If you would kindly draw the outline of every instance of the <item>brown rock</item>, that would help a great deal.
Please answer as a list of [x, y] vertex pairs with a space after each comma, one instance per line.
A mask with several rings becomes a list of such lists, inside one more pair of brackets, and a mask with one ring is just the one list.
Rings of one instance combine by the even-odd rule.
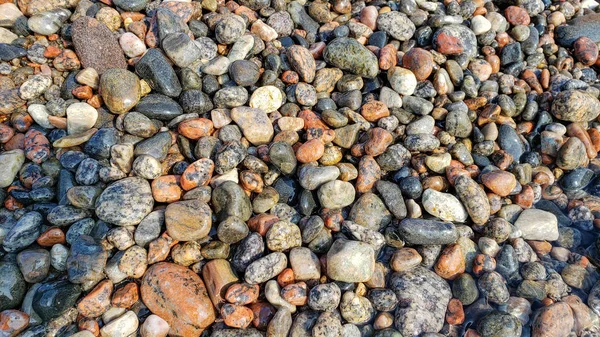
[[396, 251], [392, 256], [390, 263], [392, 269], [397, 272], [403, 272], [411, 269], [417, 266], [421, 263], [422, 259], [420, 255], [416, 250], [412, 248], [405, 247]]
[[357, 192], [362, 193], [370, 192], [374, 185], [380, 178], [381, 174], [381, 170], [379, 166], [375, 160], [372, 156], [363, 156], [360, 161], [358, 167], [358, 175], [357, 180], [355, 186]]
[[258, 298], [260, 289], [259, 285], [255, 284], [253, 285], [245, 283], [237, 283], [230, 286], [227, 290], [225, 295], [225, 299], [230, 303], [240, 305], [244, 305], [249, 304], [255, 302]]
[[83, 316], [92, 318], [101, 316], [105, 312], [109, 309], [111, 304], [110, 297], [113, 290], [113, 284], [110, 280], [106, 279], [98, 284], [95, 288], [91, 291], [78, 303], [77, 308], [78, 312]]
[[209, 182], [212, 176], [214, 168], [214, 164], [212, 160], [207, 158], [203, 158], [194, 162], [187, 167], [183, 173], [180, 180], [181, 187], [185, 190], [190, 190], [199, 186], [206, 186]]
[[485, 186], [495, 193], [503, 197], [509, 195], [512, 190], [516, 187], [516, 178], [512, 173], [504, 171], [496, 170], [481, 175], [481, 180]]
[[568, 336], [574, 325], [574, 320], [572, 311], [567, 303], [563, 302], [557, 302], [541, 309], [532, 324], [532, 337], [559, 337]]
[[40, 246], [47, 247], [51, 247], [55, 244], [62, 244], [66, 242], [64, 232], [60, 228], [56, 227], [52, 227], [47, 230], [40, 235], [36, 241]]
[[390, 132], [382, 128], [377, 127], [377, 128], [370, 129], [368, 133], [369, 139], [364, 146], [364, 150], [367, 155], [373, 156], [377, 156], [383, 153], [393, 141], [393, 137]]
[[463, 323], [465, 319], [465, 315], [462, 303], [457, 299], [453, 297], [448, 304], [446, 315], [446, 323], [453, 325], [458, 325]]
[[227, 303], [223, 305], [220, 311], [226, 325], [235, 328], [246, 329], [252, 322], [253, 318], [253, 311], [246, 307]]
[[465, 271], [466, 264], [464, 255], [459, 245], [457, 244], [451, 244], [446, 247], [443, 251], [438, 260], [434, 268], [436, 273], [440, 276], [448, 280], [452, 280], [461, 274]]
[[178, 124], [178, 132], [185, 137], [192, 140], [197, 140], [203, 137], [211, 135], [213, 131], [213, 123], [210, 119], [202, 118], [196, 118], [192, 119], [188, 119]]
[[506, 20], [511, 24], [516, 26], [517, 25], [529, 25], [530, 21], [530, 17], [526, 9], [521, 7], [515, 6], [510, 6], [506, 8], [505, 13]]
[[0, 312], [0, 336], [12, 337], [16, 336], [28, 326], [30, 318], [28, 314], [25, 313], [18, 310], [12, 310], [11, 309]]
[[76, 52], [85, 68], [94, 68], [100, 75], [110, 68], [116, 68], [127, 69], [127, 64], [123, 52], [114, 34], [109, 30], [107, 26], [93, 18], [85, 16], [80, 16], [72, 25], [72, 39]]
[[462, 53], [464, 49], [459, 39], [446, 33], [447, 32], [442, 32], [437, 34], [435, 44], [437, 52], [447, 55], [456, 55]]
[[153, 180], [151, 185], [153, 198], [158, 202], [165, 202], [169, 203], [177, 201], [181, 198], [182, 190], [179, 185], [180, 176], [172, 175], [166, 175]]
[[307, 163], [319, 160], [323, 156], [325, 148], [323, 142], [319, 139], [311, 139], [305, 143], [300, 146], [296, 152], [296, 157], [300, 163]]
[[140, 289], [143, 301], [150, 311], [159, 316], [169, 323], [171, 335], [182, 336], [199, 336], [205, 328], [215, 321], [215, 312], [202, 279], [194, 272], [182, 266], [171, 263], [161, 262], [149, 268], [143, 278]]
[[239, 281], [239, 280], [233, 271], [228, 261], [224, 259], [214, 259], [205, 264], [202, 270], [202, 274], [207, 286], [208, 293], [213, 304], [218, 308], [222, 303], [226, 295], [226, 292], [230, 285]]
[[291, 45], [287, 50], [287, 56], [291, 66], [299, 75], [302, 81], [310, 83], [315, 79], [316, 65], [315, 61], [309, 50], [301, 46], [297, 45]]
[[179, 241], [189, 241], [198, 240], [206, 237], [210, 230], [212, 223], [212, 211], [208, 205], [198, 200], [188, 200], [173, 203], [167, 206], [165, 213], [165, 222], [167, 231], [172, 238]]
[[139, 291], [138, 286], [135, 282], [131, 282], [115, 291], [112, 297], [111, 302], [112, 306], [120, 308], [129, 308], [137, 302], [139, 298]]
[[383, 102], [372, 100], [362, 106], [361, 114], [367, 121], [371, 122], [375, 122], [380, 119], [384, 117], [388, 117], [390, 113], [387, 106]]
[[432, 73], [434, 64], [433, 57], [430, 52], [421, 48], [412, 48], [403, 56], [402, 61], [402, 66], [412, 71], [417, 79], [419, 81], [423, 81], [429, 77]]
[[398, 61], [397, 50], [395, 46], [391, 44], [387, 44], [379, 50], [379, 65], [380, 69], [384, 70], [388, 70], [396, 66]]

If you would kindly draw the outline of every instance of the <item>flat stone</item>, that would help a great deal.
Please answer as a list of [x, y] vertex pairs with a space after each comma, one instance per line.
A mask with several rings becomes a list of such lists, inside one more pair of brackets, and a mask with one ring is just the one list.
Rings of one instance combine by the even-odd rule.
[[75, 50], [83, 66], [87, 68], [94, 68], [100, 75], [110, 68], [116, 68], [127, 69], [127, 64], [123, 52], [116, 38], [106, 25], [91, 17], [83, 16], [73, 22], [72, 27], [72, 38]]
[[231, 110], [231, 119], [241, 128], [245, 138], [251, 143], [256, 146], [269, 143], [273, 137], [274, 131], [273, 127], [265, 111], [256, 108], [242, 107], [236, 107]]

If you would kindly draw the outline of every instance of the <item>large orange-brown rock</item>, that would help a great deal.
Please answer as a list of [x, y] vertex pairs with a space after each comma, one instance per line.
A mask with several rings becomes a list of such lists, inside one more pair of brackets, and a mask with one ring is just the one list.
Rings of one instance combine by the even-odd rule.
[[154, 265], [148, 269], [141, 283], [141, 293], [143, 302], [151, 312], [159, 316], [169, 323], [170, 328], [169, 335], [191, 337], [200, 335], [204, 329], [215, 321], [215, 312], [204, 283], [198, 274], [184, 267], [173, 263], [162, 262]]
[[532, 337], [556, 337], [569, 335], [574, 325], [573, 313], [568, 304], [564, 302], [559, 302], [543, 308], [542, 308], [532, 324]]

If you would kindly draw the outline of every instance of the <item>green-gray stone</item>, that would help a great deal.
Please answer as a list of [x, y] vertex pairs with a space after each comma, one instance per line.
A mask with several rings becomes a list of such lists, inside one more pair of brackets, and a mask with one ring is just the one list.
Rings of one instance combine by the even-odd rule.
[[336, 67], [353, 73], [360, 76], [370, 78], [377, 76], [379, 70], [377, 58], [373, 53], [355, 39], [345, 37], [341, 37], [334, 40], [328, 44], [323, 53], [323, 56], [326, 62]]

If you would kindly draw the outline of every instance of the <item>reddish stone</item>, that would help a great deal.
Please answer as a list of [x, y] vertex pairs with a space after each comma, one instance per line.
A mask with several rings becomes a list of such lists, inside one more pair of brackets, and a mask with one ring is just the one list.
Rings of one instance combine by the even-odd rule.
[[62, 51], [61, 49], [55, 46], [49, 45], [51, 46], [46, 47], [45, 51], [44, 52], [44, 57], [49, 58], [54, 58], [58, 56]]
[[72, 70], [79, 69], [81, 65], [79, 59], [73, 50], [65, 49], [53, 60], [53, 64], [56, 70], [63, 71], [68, 71]]
[[0, 123], [0, 143], [6, 143], [13, 137], [15, 133], [13, 128], [12, 128], [6, 124], [2, 123], [1, 125]]
[[306, 283], [302, 282], [299, 282], [294, 284], [290, 284], [284, 287], [281, 291], [281, 295], [285, 300], [291, 304], [299, 306], [304, 306], [307, 302], [307, 292], [308, 292]]
[[247, 170], [241, 172], [239, 177], [241, 186], [247, 191], [258, 193], [262, 192], [264, 185], [264, 183], [260, 174]]
[[505, 11], [505, 17], [508, 22], [513, 25], [529, 25], [530, 21], [530, 17], [526, 9], [521, 7], [515, 6], [508, 6]]
[[572, 311], [568, 304], [564, 302], [559, 302], [557, 303], [551, 304], [546, 307], [542, 308], [532, 323], [532, 336], [568, 336], [570, 333], [574, 325], [574, 320]]
[[194, 14], [194, 10], [193, 6], [191, 2], [169, 1], [165, 1], [160, 4], [159, 7], [167, 9], [174, 13], [185, 23], [186, 23], [191, 19], [193, 14]]
[[266, 330], [269, 323], [277, 311], [272, 305], [266, 302], [260, 302], [256, 303], [253, 303], [248, 306], [253, 311], [253, 319], [252, 323], [254, 327], [260, 330]]
[[178, 132], [185, 137], [192, 140], [197, 140], [205, 136], [211, 135], [213, 131], [213, 123], [210, 119], [202, 118], [196, 118], [192, 119], [188, 119], [178, 124]]
[[106, 279], [98, 284], [95, 288], [91, 291], [78, 303], [77, 308], [78, 312], [85, 317], [91, 318], [100, 316], [109, 309], [111, 303], [110, 298], [113, 288], [113, 284], [110, 280]]
[[582, 36], [576, 40], [573, 44], [573, 53], [577, 60], [586, 66], [590, 66], [595, 64], [599, 54], [599, 49], [595, 42], [588, 37]]
[[397, 50], [395, 46], [391, 44], [387, 44], [379, 50], [379, 66], [381, 70], [388, 70], [396, 66], [398, 61]]
[[253, 217], [248, 220], [248, 226], [251, 231], [258, 232], [261, 236], [265, 236], [268, 231], [274, 223], [276, 223], [280, 219], [275, 215], [263, 213], [257, 215]]
[[[567, 134], [572, 137], [576, 137], [581, 140], [585, 147], [588, 158], [591, 159], [595, 158], [599, 154], [591, 140], [590, 135], [583, 126], [579, 123], [570, 123], [567, 128]], [[591, 128], [595, 130], [597, 129]]]
[[358, 175], [355, 186], [357, 192], [361, 193], [365, 193], [370, 191], [376, 182], [381, 176], [381, 170], [378, 164], [372, 156], [363, 156], [359, 162], [358, 169]]
[[80, 319], [78, 323], [78, 327], [80, 331], [87, 331], [91, 332], [94, 336], [100, 336], [100, 328], [98, 323], [95, 319], [83, 318], [84, 319]]
[[135, 282], [131, 282], [116, 290], [113, 295], [111, 302], [114, 307], [123, 308], [129, 308], [135, 304], [139, 299], [139, 291], [138, 286]]
[[310, 128], [329, 129], [329, 127], [322, 121], [320, 117], [310, 110], [303, 110], [298, 113], [298, 117], [303, 119], [304, 121], [304, 128], [305, 130]]
[[463, 305], [460, 300], [456, 299], [457, 298], [452, 298], [448, 304], [447, 308], [446, 317], [446, 322], [451, 325], [459, 325], [463, 323], [465, 319], [465, 315]]
[[434, 64], [433, 57], [430, 52], [424, 49], [420, 48], [412, 48], [403, 56], [402, 61], [402, 66], [412, 71], [417, 79], [419, 81], [423, 81], [429, 77], [432, 73]]
[[180, 176], [172, 175], [168, 175], [166, 176], [162, 176], [156, 179], [154, 179], [151, 185], [152, 189], [152, 194], [154, 198], [157, 202], [165, 202], [169, 203], [171, 202], [178, 201], [181, 197], [182, 191], [179, 185]]
[[457, 55], [463, 52], [463, 46], [461, 45], [461, 41], [457, 38], [453, 36], [449, 35], [444, 32], [440, 32], [436, 37], [435, 45], [438, 52], [447, 55]]
[[84, 86], [79, 86], [72, 90], [72, 93], [76, 98], [81, 99], [89, 99], [93, 96], [93, 92], [91, 87], [86, 85]]
[[390, 113], [387, 106], [382, 102], [373, 100], [363, 105], [361, 110], [361, 114], [367, 121], [371, 122], [375, 122], [380, 119], [384, 117], [388, 117]]
[[366, 6], [361, 10], [360, 15], [360, 22], [368, 27], [373, 31], [376, 29], [376, 21], [378, 16], [378, 12], [377, 7], [373, 6]]
[[367, 155], [376, 156], [380, 155], [387, 149], [389, 145], [393, 143], [393, 138], [392, 134], [388, 131], [382, 128], [377, 127], [377, 128], [370, 129], [368, 133], [369, 139], [364, 146], [364, 150]]
[[180, 180], [181, 187], [185, 190], [190, 190], [199, 186], [204, 186], [208, 185], [213, 173], [214, 168], [214, 164], [212, 160], [207, 158], [203, 158], [194, 162], [187, 167], [183, 173]]
[[391, 269], [397, 272], [402, 272], [407, 271], [417, 266], [421, 263], [422, 259], [421, 255], [413, 248], [404, 247], [396, 251], [392, 256], [390, 263]]
[[253, 311], [245, 306], [240, 306], [232, 304], [227, 303], [222, 306], [220, 312], [225, 324], [230, 327], [244, 329], [248, 327], [252, 322], [253, 318]]
[[165, 232], [158, 238], [154, 240], [149, 243], [148, 254], [148, 264], [152, 264], [158, 262], [166, 260], [169, 254], [172, 247], [176, 245], [179, 241], [173, 239]]
[[466, 267], [465, 258], [463, 252], [458, 244], [451, 244], [446, 247], [443, 251], [434, 267], [435, 272], [440, 276], [445, 279], [452, 280], [464, 272]]
[[299, 76], [296, 72], [291, 70], [287, 70], [282, 74], [281, 79], [284, 83], [289, 84], [297, 84], [299, 81]]
[[16, 336], [28, 326], [30, 317], [26, 313], [16, 310], [9, 309], [4, 311], [0, 312], [0, 336], [7, 337], [12, 337]]
[[39, 131], [35, 129], [30, 129], [25, 135], [24, 145], [25, 149], [24, 150], [27, 158], [35, 163], [40, 164], [46, 160], [50, 157], [50, 144], [47, 138]]
[[300, 163], [307, 163], [319, 160], [323, 156], [325, 148], [323, 142], [319, 139], [311, 139], [303, 144], [297, 149], [296, 153], [296, 157]]
[[286, 268], [278, 275], [277, 280], [278, 283], [280, 287], [284, 287], [288, 285], [295, 283], [295, 279], [293, 271], [291, 268]]
[[225, 294], [229, 286], [239, 281], [232, 269], [228, 261], [224, 259], [214, 259], [206, 263], [202, 269], [202, 275], [206, 284], [209, 296], [215, 306], [219, 307], [224, 300]]
[[39, 236], [36, 241], [40, 246], [45, 247], [51, 247], [56, 244], [62, 244], [66, 242], [65, 238], [65, 234], [59, 227], [53, 227], [48, 229]]
[[159, 316], [169, 323], [171, 335], [184, 336], [199, 336], [204, 330], [215, 321], [215, 312], [212, 304], [208, 296], [207, 290], [200, 276], [185, 267], [171, 263], [162, 262], [150, 267], [143, 277], [140, 290], [143, 302], [151, 312]]
[[523, 185], [522, 191], [518, 195], [514, 196], [514, 203], [522, 207], [523, 208], [531, 208], [533, 204], [534, 198], [534, 192], [531, 186], [527, 185]]
[[260, 289], [259, 285], [255, 284], [253, 285], [245, 283], [237, 283], [230, 286], [227, 290], [225, 295], [225, 299], [230, 303], [240, 305], [244, 305], [252, 303], [257, 301], [259, 295]]
[[517, 182], [515, 177], [512, 173], [504, 171], [496, 170], [481, 175], [481, 180], [485, 186], [498, 195], [503, 197], [509, 195], [512, 190], [516, 187]]

